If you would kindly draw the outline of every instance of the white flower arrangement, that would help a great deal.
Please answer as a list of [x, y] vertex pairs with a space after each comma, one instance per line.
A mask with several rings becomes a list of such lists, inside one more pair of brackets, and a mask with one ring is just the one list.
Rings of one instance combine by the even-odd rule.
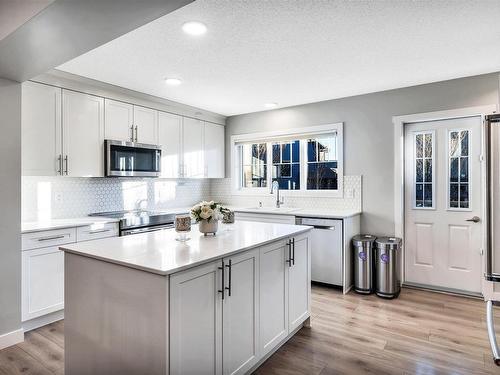
[[224, 209], [220, 204], [213, 201], [202, 201], [191, 208], [191, 214], [197, 223], [202, 220], [206, 220], [209, 222], [212, 220], [221, 220], [223, 216], [222, 213]]

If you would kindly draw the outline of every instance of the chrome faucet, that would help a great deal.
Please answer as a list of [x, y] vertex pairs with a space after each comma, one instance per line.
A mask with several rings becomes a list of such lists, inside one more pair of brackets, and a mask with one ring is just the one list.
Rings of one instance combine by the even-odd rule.
[[284, 204], [284, 200], [282, 196], [280, 199], [280, 193], [279, 182], [276, 180], [275, 179], [272, 183], [270, 194], [271, 193], [272, 195], [275, 190], [276, 192], [276, 208], [280, 208], [281, 205]]

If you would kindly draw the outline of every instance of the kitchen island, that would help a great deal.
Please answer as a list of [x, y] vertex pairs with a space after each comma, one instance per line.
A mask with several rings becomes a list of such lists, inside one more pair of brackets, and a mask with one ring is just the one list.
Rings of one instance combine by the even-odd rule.
[[303, 326], [309, 324], [310, 312], [310, 227], [239, 221], [214, 236], [205, 237], [194, 227], [187, 242], [177, 242], [175, 230], [166, 230], [129, 236], [61, 246], [65, 254], [65, 370], [67, 374], [228, 374], [249, 373], [267, 358]]

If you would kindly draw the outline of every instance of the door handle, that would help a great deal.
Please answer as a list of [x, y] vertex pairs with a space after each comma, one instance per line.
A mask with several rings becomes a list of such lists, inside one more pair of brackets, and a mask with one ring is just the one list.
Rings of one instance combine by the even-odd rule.
[[232, 281], [232, 261], [230, 258], [229, 263], [229, 264], [224, 267], [227, 267], [229, 271], [229, 276], [228, 274], [229, 280], [228, 287], [223, 288], [226, 290], [228, 290], [228, 296], [231, 297]]
[[290, 241], [292, 241], [292, 265], [295, 265], [295, 238], [294, 238]]
[[477, 223], [480, 222], [480, 218], [477, 216], [475, 216], [470, 219], [468, 219], [465, 221]]
[[225, 292], [225, 267], [224, 260], [222, 260], [222, 266], [217, 268], [222, 271], [221, 280], [221, 289], [218, 290], [219, 293], [222, 293], [222, 300], [224, 300]]

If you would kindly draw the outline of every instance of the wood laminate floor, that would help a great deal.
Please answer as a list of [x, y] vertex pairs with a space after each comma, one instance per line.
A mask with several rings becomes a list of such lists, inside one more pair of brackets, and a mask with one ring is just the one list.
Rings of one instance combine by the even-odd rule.
[[[255, 374], [319, 374], [323, 375], [338, 374], [500, 374], [500, 368], [492, 363], [485, 323], [485, 302], [478, 300], [404, 288], [398, 300], [383, 300], [373, 296], [362, 296], [352, 293], [344, 296], [338, 291], [330, 288], [314, 286], [312, 290], [312, 327], [302, 329], [259, 368]], [[64, 322], [60, 321], [27, 333], [24, 343], [0, 351], [0, 374], [64, 374]], [[495, 318], [500, 328], [500, 313]]]

